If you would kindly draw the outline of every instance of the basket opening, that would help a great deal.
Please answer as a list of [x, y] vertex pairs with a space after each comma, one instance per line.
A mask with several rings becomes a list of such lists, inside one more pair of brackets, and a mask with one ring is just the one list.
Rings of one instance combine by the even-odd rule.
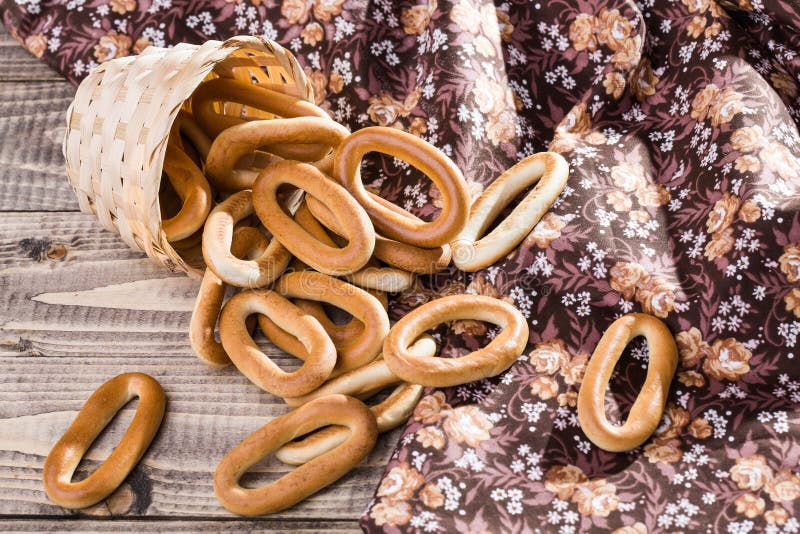
[[[306, 99], [311, 87], [293, 56], [279, 45], [255, 38], [243, 36], [223, 43], [211, 41], [201, 46], [183, 45], [168, 49], [151, 47], [147, 54], [131, 58], [125, 70], [118, 75], [107, 76], [108, 71], [99, 68], [80, 86], [69, 121], [67, 136], [86, 136], [79, 142], [64, 143], [69, 148], [65, 154], [69, 177], [85, 209], [100, 213], [107, 226], [117, 228], [127, 243], [143, 251], [170, 269], [188, 271], [195, 276], [203, 269], [200, 232], [180, 242], [168, 243], [161, 227], [162, 221], [179, 213], [181, 202], [173, 187], [161, 172], [170, 124], [180, 107], [191, 113], [191, 92], [203, 81], [226, 76]], [[103, 125], [100, 96], [112, 90], [118, 91], [117, 101], [135, 101], [147, 115], [147, 122], [140, 124], [141, 114], [114, 124], [114, 134], [95, 147]], [[226, 107], [220, 101], [215, 110], [246, 120], [275, 118], [273, 114], [242, 105]], [[108, 149], [105, 143], [124, 143], [124, 168], [130, 171], [120, 176], [119, 153]], [[80, 187], [85, 176], [77, 171], [87, 165], [96, 170], [89, 187]], [[206, 149], [184, 143], [193, 160]], [[249, 167], [257, 169], [264, 162], [253, 162]], [[128, 181], [134, 181], [138, 187], [129, 187]], [[118, 160], [109, 162], [109, 156]]]

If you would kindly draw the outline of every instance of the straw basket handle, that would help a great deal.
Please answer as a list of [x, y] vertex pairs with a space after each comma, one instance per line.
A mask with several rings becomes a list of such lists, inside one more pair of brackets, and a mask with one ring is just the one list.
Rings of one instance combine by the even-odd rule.
[[199, 277], [204, 266], [200, 263], [191, 264], [171, 246], [162, 230], [159, 197], [163, 164], [169, 132], [180, 108], [203, 80], [217, 76], [211, 71], [218, 62], [230, 57], [247, 58], [246, 64], [258, 69], [257, 76], [248, 76], [254, 83], [314, 102], [313, 91], [300, 66], [292, 54], [276, 43], [262, 38], [243, 36], [223, 41], [209, 41], [201, 45], [180, 44], [172, 48], [149, 47], [139, 55], [115, 59], [99, 66], [81, 83], [67, 112], [67, 126], [63, 147], [68, 179], [76, 193], [82, 212], [96, 214], [104, 228], [117, 232], [130, 247], [141, 251], [173, 271], [181, 271]]

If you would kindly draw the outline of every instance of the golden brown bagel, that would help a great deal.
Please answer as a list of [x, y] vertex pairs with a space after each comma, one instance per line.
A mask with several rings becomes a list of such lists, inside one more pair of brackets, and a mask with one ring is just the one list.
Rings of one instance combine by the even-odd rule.
[[[371, 222], [364, 211], [343, 187], [330, 181], [316, 168], [308, 164], [291, 161], [282, 161], [271, 164], [262, 171], [253, 186], [253, 199], [257, 215], [264, 225], [289, 251], [306, 264], [320, 272], [335, 276], [350, 274], [358, 270], [366, 264], [372, 254], [375, 238]], [[313, 196], [328, 205], [344, 228], [348, 244], [342, 248], [330, 246], [316, 239], [281, 209], [277, 199], [278, 188], [286, 183], [305, 191], [307, 196]]]
[[[413, 135], [395, 128], [381, 127], [368, 127], [351, 134], [339, 145], [334, 154], [333, 177], [347, 188], [368, 213], [377, 231], [388, 238], [421, 247], [431, 248], [441, 246], [456, 238], [466, 224], [469, 216], [470, 197], [462, 173], [449, 157], [428, 143]], [[387, 207], [387, 202], [366, 190], [362, 182], [359, 169], [363, 156], [370, 152], [380, 152], [402, 159], [427, 175], [441, 192], [443, 207], [438, 217], [430, 222], [420, 221], [408, 213], [402, 214]]]
[[[234, 55], [228, 57], [214, 66], [213, 73], [219, 77], [233, 79], [253, 84], [264, 84], [265, 88], [270, 88], [270, 79], [257, 63], [251, 57]], [[233, 117], [240, 117], [245, 116], [249, 119], [272, 118], [273, 114], [234, 102], [220, 102], [216, 105], [226, 115]]]
[[[218, 189], [226, 191], [236, 191], [252, 187], [260, 171], [252, 169], [236, 169], [236, 165], [243, 157], [255, 155], [258, 148], [267, 145], [289, 144], [306, 145], [316, 143], [335, 148], [349, 133], [347, 129], [332, 120], [315, 117], [300, 117], [291, 119], [277, 119], [250, 121], [230, 127], [219, 134], [213, 142], [208, 153], [205, 169], [208, 178]], [[277, 159], [271, 159], [266, 163], [274, 163]]]
[[[213, 367], [223, 367], [229, 365], [231, 362], [221, 343], [217, 342], [214, 335], [225, 293], [226, 285], [211, 269], [206, 268], [195, 303], [190, 321], [189, 335], [191, 347], [200, 360]], [[269, 244], [269, 240], [258, 229], [250, 227], [235, 228], [231, 249], [232, 254], [238, 258], [259, 257], [265, 252]], [[252, 331], [252, 326], [247, 329]]]
[[176, 119], [175, 126], [181, 135], [188, 139], [191, 145], [196, 151], [202, 161], [206, 161], [212, 142], [212, 141], [200, 127], [188, 111], [180, 110]]
[[[383, 359], [378, 359], [360, 368], [350, 371], [332, 379], [316, 390], [304, 396], [284, 399], [287, 404], [294, 407], [300, 406], [315, 399], [334, 394], [345, 394], [364, 401], [390, 385], [400, 384], [389, 397], [371, 408], [376, 418], [379, 433], [387, 432], [405, 422], [413, 411], [423, 391], [422, 386], [405, 383], [390, 370]], [[293, 465], [300, 465], [333, 448], [347, 439], [347, 430], [340, 427], [332, 427], [320, 430], [301, 440], [288, 443], [276, 452], [276, 457], [282, 462]], [[432, 357], [436, 352], [436, 343], [429, 335], [424, 334], [408, 349], [418, 355]]]
[[[317, 389], [305, 395], [297, 397], [287, 397], [283, 399], [290, 407], [298, 407], [315, 399], [336, 393], [345, 394], [363, 400], [367, 399], [382, 390], [390, 386], [402, 383], [401, 379], [390, 370], [384, 359], [380, 356], [376, 360], [356, 369], [351, 370], [329, 380]], [[418, 355], [431, 357], [435, 355], [437, 348], [435, 340], [429, 335], [425, 334], [413, 343], [409, 350]]]
[[[364, 327], [363, 323], [357, 319], [351, 317], [346, 323], [339, 324], [331, 320], [321, 303], [314, 301], [303, 299], [294, 299], [293, 301], [303, 312], [313, 316], [320, 322], [333, 341], [337, 348], [344, 346], [353, 339], [361, 335]], [[365, 291], [373, 296], [378, 300], [385, 311], [388, 311], [388, 299], [386, 293], [375, 290], [366, 289]], [[296, 341], [294, 337], [287, 334], [294, 341]]]
[[[621, 317], [612, 323], [601, 338], [588, 364], [579, 390], [577, 407], [579, 424], [586, 435], [596, 446], [611, 452], [621, 452], [633, 449], [645, 442], [655, 431], [662, 417], [667, 400], [670, 384], [678, 364], [678, 352], [674, 338], [664, 323], [655, 317], [646, 314], [632, 313]], [[650, 354], [646, 378], [624, 424], [620, 426], [612, 425], [607, 419], [605, 413], [605, 394], [615, 366], [627, 344], [636, 336], [645, 336]]]
[[392, 240], [380, 236], [376, 236], [374, 256], [390, 266], [417, 274], [430, 274], [438, 272], [448, 267], [451, 260], [451, 248], [448, 244], [433, 248], [423, 248]]
[[[49, 498], [62, 507], [73, 509], [85, 508], [94, 505], [107, 497], [117, 489], [141, 459], [158, 431], [164, 414], [166, 401], [163, 390], [158, 382], [150, 376], [140, 373], [127, 373], [115, 377], [101, 385], [88, 399], [68, 429], [53, 447], [45, 460], [43, 471], [44, 488]], [[77, 482], [71, 482], [72, 477], [87, 450], [121, 408], [135, 397], [139, 397], [139, 403], [132, 421], [121, 441], [104, 462], [89, 477]]]
[[[311, 402], [298, 409], [274, 419], [245, 439], [225, 456], [217, 467], [214, 478], [214, 490], [217, 497], [226, 509], [239, 515], [254, 516], [275, 513], [290, 507], [337, 480], [363, 460], [374, 447], [377, 436], [377, 427], [374, 415], [365, 405], [356, 399], [342, 395], [332, 395]], [[335, 425], [347, 427], [350, 438], [334, 449], [321, 455], [270, 484], [256, 489], [243, 488], [238, 481], [249, 468], [287, 442], [326, 425]]]
[[[445, 245], [430, 249], [418, 247], [376, 235], [375, 248], [373, 253], [375, 257], [393, 267], [413, 273], [424, 274], [429, 274], [440, 271], [449, 265], [451, 257], [450, 245]], [[332, 232], [341, 236], [344, 232], [336, 219], [328, 208], [315, 198], [310, 197], [306, 199], [307, 208], [313, 218], [320, 224]], [[406, 213], [405, 216], [416, 218], [415, 216]], [[393, 208], [398, 211], [398, 207]]]
[[[454, 264], [461, 270], [472, 272], [482, 269], [496, 262], [523, 241], [555, 201], [567, 183], [569, 166], [562, 156], [554, 152], [543, 152], [527, 157], [503, 173], [490, 185], [472, 205], [468, 222], [459, 235], [451, 244]], [[538, 181], [537, 185], [514, 208], [511, 214], [488, 234], [480, 238], [513, 198]]]
[[398, 293], [406, 290], [412, 287], [416, 278], [414, 274], [404, 270], [392, 267], [371, 266], [367, 266], [351, 274], [345, 275], [344, 278], [353, 284], [362, 288], [375, 290], [387, 293]]
[[[212, 194], [208, 181], [197, 166], [187, 154], [173, 142], [168, 144], [165, 157], [163, 169], [171, 185], [182, 202], [180, 210], [175, 216], [162, 220], [162, 229], [170, 242], [183, 240], [191, 236], [202, 227], [211, 209], [212, 203]], [[169, 136], [174, 139], [176, 135]]]
[[203, 256], [207, 266], [212, 269], [217, 276], [228, 284], [240, 287], [263, 287], [278, 278], [288, 265], [292, 255], [276, 239], [272, 239], [264, 254], [253, 260], [243, 260], [235, 257], [230, 251], [235, 223], [253, 214], [252, 192], [248, 189], [232, 195], [213, 209], [206, 222], [202, 241]]
[[[340, 372], [358, 368], [375, 359], [380, 352], [383, 342], [389, 330], [389, 322], [387, 313], [379, 301], [367, 292], [344, 281], [314, 271], [304, 271], [293, 273], [288, 273], [280, 278], [274, 289], [287, 298], [297, 298], [328, 303], [347, 311], [357, 320], [365, 325], [361, 334], [339, 345], [336, 371]], [[305, 359], [307, 355], [306, 350], [296, 346], [279, 345], [276, 341], [277, 345], [300, 359]], [[260, 319], [259, 324], [266, 335], [272, 339], [272, 332], [268, 331], [268, 326]]]
[[[249, 380], [262, 389], [279, 396], [294, 396], [307, 394], [317, 388], [327, 380], [336, 364], [336, 350], [330, 338], [316, 319], [303, 313], [295, 306], [276, 292], [268, 290], [246, 290], [232, 297], [223, 307], [219, 321], [220, 338], [225, 351], [233, 363]], [[266, 315], [280, 327], [297, 338], [304, 348], [307, 355], [301, 367], [295, 371], [287, 373], [281, 369], [264, 354], [255, 343], [247, 330], [246, 319], [253, 314]]]
[[[227, 129], [252, 119], [270, 119], [269, 113], [284, 118], [314, 116], [330, 120], [330, 116], [323, 110], [314, 104], [296, 97], [242, 80], [220, 78], [204, 82], [194, 92], [191, 99], [192, 111], [197, 122], [210, 137], [216, 137]], [[278, 144], [262, 147], [265, 151], [283, 158], [305, 161], [316, 161], [325, 157], [331, 149], [327, 146]], [[235, 106], [228, 110], [232, 102]]]
[[[512, 365], [521, 354], [527, 343], [529, 332], [526, 320], [515, 307], [499, 299], [478, 295], [465, 294], [448, 296], [431, 301], [412, 310], [392, 327], [384, 343], [383, 356], [390, 369], [398, 376], [407, 382], [436, 387], [446, 387], [458, 385], [497, 375]], [[502, 330], [487, 346], [462, 357], [454, 358], [423, 357], [407, 349], [423, 333], [439, 324], [459, 319], [469, 319], [486, 321], [500, 326]]]
[[[340, 426], [332, 426], [320, 430], [299, 441], [294, 441], [286, 444], [275, 453], [277, 459], [287, 464], [294, 465], [302, 465], [333, 449], [346, 441], [349, 434], [348, 429]], [[424, 388], [419, 385], [403, 383], [396, 388], [389, 397], [371, 408], [376, 419], [378, 432], [383, 433], [393, 429], [407, 421], [417, 404], [422, 394]]]

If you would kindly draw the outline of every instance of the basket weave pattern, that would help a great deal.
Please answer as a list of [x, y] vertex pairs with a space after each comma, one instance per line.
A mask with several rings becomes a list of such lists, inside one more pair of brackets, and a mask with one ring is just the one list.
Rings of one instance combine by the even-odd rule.
[[161, 211], [159, 201], [163, 162], [169, 133], [178, 112], [202, 81], [217, 76], [211, 71], [217, 63], [231, 56], [245, 57], [249, 65], [257, 65], [259, 72], [244, 75], [259, 85], [314, 102], [312, 89], [295, 58], [278, 44], [256, 37], [236, 37], [223, 42], [210, 40], [202, 45], [181, 44], [169, 49], [149, 47], [139, 55], [116, 59], [98, 66], [79, 86], [74, 100], [67, 112], [67, 127], [63, 148], [68, 178], [78, 197], [81, 212], [96, 214], [104, 228], [117, 232], [130, 247], [141, 251], [173, 271], [181, 271], [199, 277], [202, 265], [190, 265], [167, 241], [161, 226]]

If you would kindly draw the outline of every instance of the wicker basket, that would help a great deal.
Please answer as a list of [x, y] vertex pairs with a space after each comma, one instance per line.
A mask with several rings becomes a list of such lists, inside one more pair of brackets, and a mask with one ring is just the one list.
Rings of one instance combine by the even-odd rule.
[[[115, 59], [96, 68], [79, 86], [74, 100], [67, 112], [67, 127], [63, 148], [68, 178], [77, 195], [82, 212], [95, 213], [105, 228], [119, 233], [128, 245], [146, 254], [171, 270], [199, 276], [203, 270], [202, 260], [187, 261], [167, 241], [162, 229], [159, 199], [163, 164], [169, 132], [178, 112], [202, 81], [217, 76], [211, 69], [223, 59], [240, 57], [242, 66], [232, 69], [235, 77], [314, 102], [312, 88], [295, 58], [277, 43], [254, 37], [236, 37], [223, 42], [211, 40], [200, 46], [181, 44], [169, 49], [149, 47], [140, 55]], [[223, 111], [243, 116], [272, 117], [264, 113], [231, 108], [231, 103]]]

